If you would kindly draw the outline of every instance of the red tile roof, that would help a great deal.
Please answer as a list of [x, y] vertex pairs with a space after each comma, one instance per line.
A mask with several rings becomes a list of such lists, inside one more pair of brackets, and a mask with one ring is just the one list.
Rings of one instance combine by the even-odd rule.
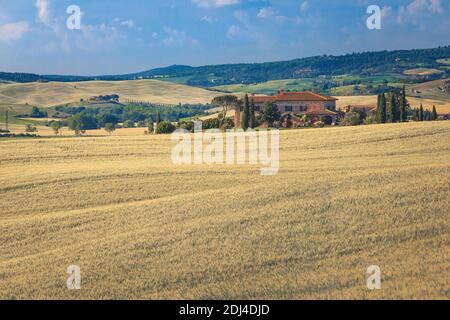
[[303, 92], [288, 92], [280, 91], [277, 96], [252, 96], [251, 99], [253, 99], [255, 103], [275, 102], [288, 101], [318, 101], [322, 102], [329, 101], [336, 101], [337, 99], [333, 97], [314, 93], [309, 91]]

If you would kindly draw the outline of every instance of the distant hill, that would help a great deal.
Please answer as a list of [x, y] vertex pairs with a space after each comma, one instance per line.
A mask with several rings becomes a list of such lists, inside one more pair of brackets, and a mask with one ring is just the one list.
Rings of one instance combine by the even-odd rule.
[[108, 75], [93, 77], [74, 76], [18, 74], [0, 73], [0, 80], [20, 82], [33, 82], [39, 80], [68, 82], [94, 80], [106, 80], [110, 81], [144, 79], [158, 79], [195, 86], [209, 87], [236, 84], [246, 84], [259, 83], [273, 80], [307, 78], [322, 76], [348, 75], [369, 76], [384, 74], [404, 75], [404, 71], [422, 68], [437, 69], [441, 72], [424, 75], [414, 74], [409, 75], [411, 79], [428, 80], [434, 80], [450, 76], [450, 71], [447, 64], [443, 63], [450, 58], [450, 46], [430, 49], [403, 50], [355, 53], [339, 56], [325, 55], [279, 62], [256, 63], [250, 64], [232, 64], [195, 67], [176, 65], [164, 68], [159, 68], [137, 73], [121, 75]]
[[121, 101], [132, 100], [136, 100], [154, 103], [169, 104], [187, 103], [198, 104], [202, 104], [209, 103], [218, 93], [213, 91], [179, 84], [154, 80], [140, 80], [138, 81], [100, 81], [76, 82], [18, 83], [3, 85], [0, 86], [0, 102], [6, 104], [26, 104], [35, 105], [41, 107], [47, 107], [80, 102], [81, 99], [86, 100], [94, 96], [118, 94]]

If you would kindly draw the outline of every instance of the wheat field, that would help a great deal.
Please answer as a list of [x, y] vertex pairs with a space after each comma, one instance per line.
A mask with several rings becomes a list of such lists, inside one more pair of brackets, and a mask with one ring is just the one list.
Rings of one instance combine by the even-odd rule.
[[153, 103], [164, 103], [168, 104], [189, 103], [209, 103], [219, 93], [199, 88], [157, 80], [136, 80], [134, 81], [99, 81], [71, 82], [25, 83], [7, 84], [0, 86], [0, 101], [5, 104], [29, 104], [43, 107], [47, 107], [75, 102], [95, 96], [102, 95], [118, 94], [123, 101], [128, 99], [133, 100], [149, 101]]
[[[280, 141], [280, 173], [275, 176], [260, 176], [259, 166], [249, 165], [175, 165], [169, 160], [173, 144], [168, 136], [126, 136], [17, 140], [0, 140], [0, 299], [7, 299], [305, 299], [403, 299], [450, 298], [450, 281], [449, 210], [450, 122], [415, 123], [282, 131]], [[379, 265], [382, 273], [382, 290], [370, 291], [366, 288], [367, 268], [371, 265]], [[70, 265], [80, 265], [82, 278], [81, 290], [68, 290], [66, 269]]]

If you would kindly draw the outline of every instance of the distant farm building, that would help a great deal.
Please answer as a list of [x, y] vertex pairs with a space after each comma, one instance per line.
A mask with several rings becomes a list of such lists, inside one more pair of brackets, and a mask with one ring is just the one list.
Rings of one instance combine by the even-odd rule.
[[[339, 115], [336, 111], [336, 98], [329, 96], [317, 94], [309, 91], [305, 92], [291, 92], [279, 91], [276, 96], [259, 96], [253, 95], [249, 98], [254, 100], [255, 110], [256, 113], [260, 112], [264, 104], [269, 103], [273, 103], [277, 107], [281, 114], [289, 113], [296, 116], [307, 115], [313, 123], [319, 121], [321, 121], [329, 125], [334, 125]], [[293, 117], [294, 121], [298, 117]]]
[[354, 111], [357, 112], [363, 112], [368, 113], [375, 110], [377, 106], [373, 105], [349, 105], [345, 107], [343, 111], [347, 113], [348, 112]]

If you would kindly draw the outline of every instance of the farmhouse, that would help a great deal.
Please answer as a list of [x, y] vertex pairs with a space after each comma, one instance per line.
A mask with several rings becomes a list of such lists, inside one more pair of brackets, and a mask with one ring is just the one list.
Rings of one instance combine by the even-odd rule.
[[327, 124], [335, 124], [338, 116], [336, 109], [336, 103], [337, 99], [333, 97], [317, 94], [309, 91], [305, 92], [291, 92], [279, 91], [276, 96], [258, 96], [254, 95], [250, 97], [254, 101], [255, 107], [255, 112], [260, 112], [260, 111], [265, 103], [272, 103], [276, 105], [281, 114], [290, 113], [297, 115], [307, 115], [311, 118], [313, 122], [322, 121]]

